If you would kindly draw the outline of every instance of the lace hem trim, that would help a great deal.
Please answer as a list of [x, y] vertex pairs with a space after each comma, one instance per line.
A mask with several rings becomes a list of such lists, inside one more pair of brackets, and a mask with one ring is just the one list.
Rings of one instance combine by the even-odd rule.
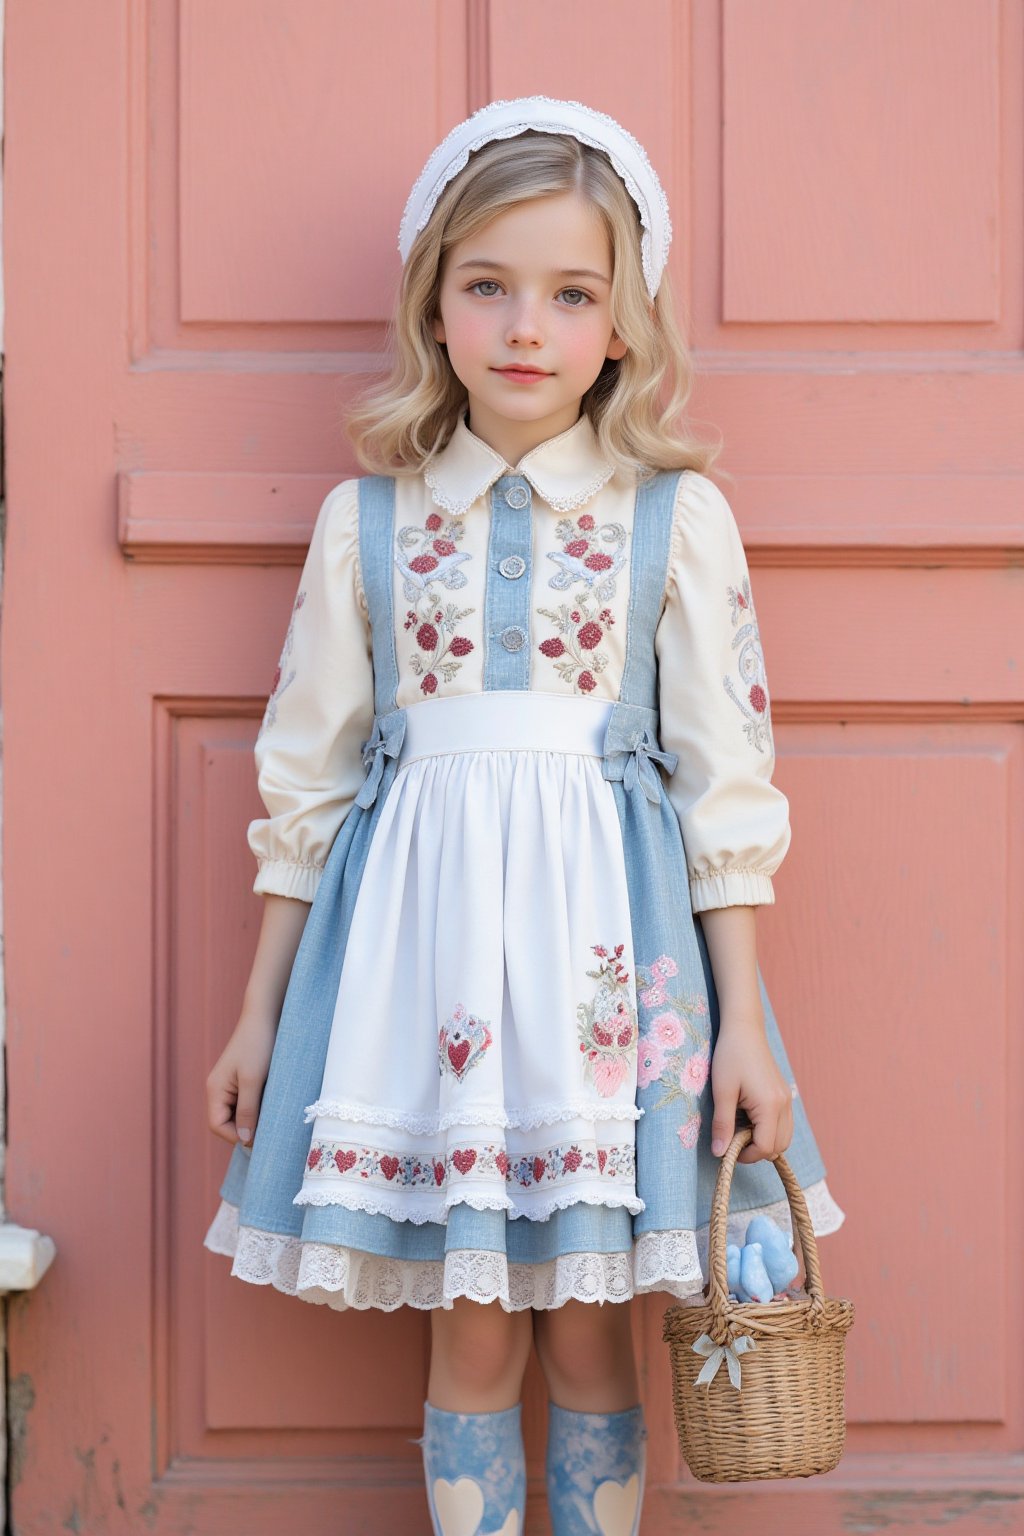
[[[203, 1243], [206, 1249], [233, 1259], [231, 1274], [249, 1283], [271, 1285], [284, 1293], [337, 1310], [374, 1308], [389, 1311], [406, 1304], [423, 1310], [452, 1307], [456, 1297], [466, 1296], [483, 1303], [497, 1300], [505, 1311], [559, 1308], [566, 1300], [623, 1301], [647, 1292], [663, 1292], [698, 1305], [707, 1276], [709, 1226], [693, 1231], [657, 1231], [638, 1234], [631, 1253], [567, 1253], [537, 1264], [510, 1263], [502, 1252], [452, 1249], [442, 1261], [397, 1260], [337, 1245], [303, 1242], [300, 1238], [240, 1225], [238, 1207], [222, 1199]], [[822, 1180], [803, 1191], [816, 1238], [840, 1229], [846, 1217]], [[791, 1235], [791, 1212], [785, 1197], [777, 1203], [733, 1213], [727, 1219], [727, 1242], [741, 1242], [748, 1220], [766, 1214]]]
[[509, 1199], [485, 1194], [468, 1194], [455, 1201], [436, 1201], [414, 1208], [376, 1197], [368, 1191], [358, 1191], [336, 1185], [332, 1188], [302, 1188], [291, 1203], [299, 1206], [312, 1205], [320, 1207], [337, 1205], [374, 1214], [384, 1214], [395, 1220], [421, 1225], [427, 1222], [444, 1223], [453, 1205], [465, 1204], [477, 1210], [506, 1210], [510, 1219], [544, 1220], [556, 1211], [578, 1203], [616, 1207], [623, 1206], [636, 1215], [646, 1207], [638, 1197], [626, 1194], [621, 1197], [570, 1191], [537, 1203], [528, 1209], [517, 1205]]
[[439, 1114], [417, 1113], [332, 1100], [318, 1100], [304, 1109], [304, 1123], [310, 1123], [319, 1116], [362, 1123], [380, 1124], [405, 1129], [415, 1134], [432, 1134], [455, 1126], [476, 1125], [530, 1129], [574, 1119], [584, 1119], [595, 1125], [606, 1121], [637, 1120], [645, 1111], [634, 1104], [612, 1105], [579, 1102], [563, 1106], [550, 1105], [505, 1111], [496, 1106], [452, 1110]]

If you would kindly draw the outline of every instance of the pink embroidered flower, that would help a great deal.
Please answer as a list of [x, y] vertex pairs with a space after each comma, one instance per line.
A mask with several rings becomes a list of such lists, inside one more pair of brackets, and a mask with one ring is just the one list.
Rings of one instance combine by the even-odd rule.
[[682, 1044], [685, 1037], [683, 1028], [678, 1015], [670, 1012], [658, 1014], [652, 1021], [650, 1027], [651, 1036], [667, 1050], [675, 1049]]
[[621, 1056], [599, 1057], [593, 1068], [595, 1083], [600, 1094], [607, 1097], [613, 1096], [618, 1090], [626, 1076], [627, 1068], [626, 1060]]
[[421, 554], [412, 559], [409, 563], [409, 568], [418, 574], [426, 574], [436, 569], [439, 562], [433, 555]]
[[433, 549], [438, 556], [443, 557], [451, 555], [456, 552], [456, 546], [454, 542], [450, 540], [438, 538], [434, 540], [432, 545]]
[[579, 610], [573, 610], [570, 615], [571, 620], [575, 623], [579, 623], [581, 619], [581, 614]]
[[653, 975], [663, 980], [678, 974], [678, 965], [669, 955], [663, 955], [653, 962], [651, 969]]
[[699, 1112], [690, 1117], [686, 1122], [677, 1129], [677, 1134], [683, 1148], [690, 1149], [696, 1146], [701, 1123], [701, 1117]]
[[594, 518], [589, 514], [582, 514], [577, 520], [577, 524], [578, 528], [584, 531], [591, 531], [595, 526]]
[[755, 684], [751, 688], [749, 694], [749, 699], [752, 706], [758, 713], [763, 713], [767, 707], [767, 696], [761, 685]]
[[639, 996], [641, 1004], [648, 1009], [659, 1006], [665, 1002], [667, 994], [659, 981], [651, 986], [640, 991]]
[[584, 562], [588, 569], [596, 571], [604, 571], [610, 569], [613, 564], [612, 558], [606, 554], [599, 552], [595, 552], [587, 557]]
[[593, 691], [596, 686], [596, 681], [592, 674], [588, 671], [584, 671], [578, 678], [578, 685], [581, 690], [586, 693]]
[[591, 621], [583, 625], [577, 635], [580, 648], [592, 650], [599, 644], [603, 633], [599, 625]]
[[428, 530], [435, 531], [441, 528], [442, 524], [442, 518], [436, 513], [430, 513], [426, 519], [425, 525]]
[[680, 1072], [680, 1081], [682, 1088], [695, 1093], [701, 1092], [707, 1081], [710, 1063], [710, 1057], [700, 1052], [695, 1052], [687, 1058]]
[[589, 541], [586, 539], [577, 539], [565, 545], [565, 553], [576, 558], [581, 558], [586, 554], [589, 548]]
[[647, 1087], [661, 1076], [665, 1064], [663, 1052], [649, 1037], [642, 1041], [638, 1055], [638, 1087]]

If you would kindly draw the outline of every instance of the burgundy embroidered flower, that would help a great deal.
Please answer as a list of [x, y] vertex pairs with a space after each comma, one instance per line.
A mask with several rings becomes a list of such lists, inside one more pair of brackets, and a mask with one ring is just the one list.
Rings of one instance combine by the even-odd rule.
[[398, 530], [393, 557], [403, 578], [403, 595], [415, 606], [407, 611], [405, 629], [416, 627], [417, 649], [408, 658], [408, 665], [420, 681], [421, 691], [428, 696], [437, 692], [443, 683], [451, 682], [461, 667], [460, 659], [473, 650], [473, 643], [456, 632], [461, 621], [475, 609], [441, 601], [440, 588], [456, 589], [466, 585], [468, 579], [461, 567], [471, 557], [458, 549], [464, 530], [461, 520], [452, 517], [446, 521], [436, 512], [429, 513], [422, 528], [411, 524]]
[[565, 545], [565, 552], [573, 557], [580, 558], [587, 554], [589, 547], [589, 541], [586, 539], [574, 540]]
[[320, 1162], [322, 1155], [322, 1150], [319, 1148], [313, 1148], [310, 1152], [307, 1161], [307, 1166], [311, 1169], [316, 1167]]
[[596, 680], [589, 671], [583, 671], [577, 679], [577, 684], [580, 690], [586, 693], [592, 692], [596, 685]]
[[599, 968], [586, 972], [599, 983], [591, 1003], [580, 1002], [577, 1007], [578, 1031], [582, 1049], [586, 1047], [583, 1064], [584, 1077], [593, 1082], [601, 1096], [612, 1097], [626, 1081], [634, 1067], [637, 1038], [637, 1018], [630, 983], [630, 972], [621, 961], [624, 945], [617, 946], [614, 957], [609, 958], [607, 947], [595, 944], [592, 948], [600, 960]]
[[603, 636], [603, 631], [597, 623], [590, 621], [582, 626], [578, 632], [577, 639], [581, 648], [592, 650], [599, 644]]
[[572, 610], [570, 617], [574, 623], [581, 623], [581, 613], [577, 610]]
[[577, 527], [585, 531], [593, 530], [595, 526], [594, 518], [589, 514], [582, 514], [577, 520]]
[[734, 632], [731, 643], [744, 699], [731, 676], [723, 676], [723, 686], [744, 717], [744, 732], [751, 745], [759, 752], [771, 749], [771, 721], [763, 654], [748, 576], [744, 575], [741, 586], [726, 586], [726, 594], [731, 606], [731, 619]]
[[600, 552], [596, 552], [587, 556], [584, 562], [587, 568], [597, 572], [609, 570], [613, 566], [613, 561], [611, 557]]
[[565, 647], [560, 639], [556, 637], [552, 637], [540, 643], [539, 650], [548, 657], [555, 658], [561, 656], [565, 651]]

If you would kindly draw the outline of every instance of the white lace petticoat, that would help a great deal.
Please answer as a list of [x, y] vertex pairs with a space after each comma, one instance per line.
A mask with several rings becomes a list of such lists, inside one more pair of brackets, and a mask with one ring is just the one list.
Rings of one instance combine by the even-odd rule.
[[[626, 1301], [636, 1294], [662, 1291], [681, 1300], [699, 1294], [707, 1280], [709, 1230], [640, 1233], [631, 1252], [566, 1253], [540, 1263], [509, 1263], [505, 1255], [496, 1251], [452, 1250], [443, 1261], [400, 1260], [335, 1245], [307, 1241], [239, 1225], [238, 1208], [223, 1198], [204, 1240], [204, 1247], [233, 1259], [231, 1275], [254, 1284], [272, 1285], [279, 1291], [338, 1310], [374, 1308], [389, 1311], [405, 1305], [423, 1309], [450, 1308], [461, 1295], [485, 1304], [497, 1300], [505, 1311], [554, 1309], [573, 1299], [587, 1302]], [[816, 1238], [838, 1231], [845, 1218], [823, 1180], [803, 1190]], [[748, 1221], [763, 1214], [791, 1234], [791, 1211], [786, 1198], [764, 1207], [728, 1213], [727, 1242], [742, 1243]]]

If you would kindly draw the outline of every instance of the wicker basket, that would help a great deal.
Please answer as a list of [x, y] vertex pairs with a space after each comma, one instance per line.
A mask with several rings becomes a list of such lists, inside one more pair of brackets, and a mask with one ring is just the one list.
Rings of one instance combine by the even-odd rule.
[[665, 1310], [663, 1337], [670, 1347], [674, 1412], [680, 1447], [692, 1474], [700, 1480], [719, 1483], [782, 1477], [808, 1477], [835, 1468], [844, 1448], [845, 1335], [855, 1321], [852, 1301], [824, 1296], [814, 1234], [803, 1193], [783, 1155], [774, 1160], [787, 1196], [805, 1272], [805, 1287], [792, 1302], [742, 1303], [730, 1300], [726, 1265], [727, 1215], [733, 1172], [739, 1152], [753, 1139], [750, 1125], [738, 1129], [720, 1163], [712, 1205], [709, 1244], [709, 1280], [700, 1297]]

